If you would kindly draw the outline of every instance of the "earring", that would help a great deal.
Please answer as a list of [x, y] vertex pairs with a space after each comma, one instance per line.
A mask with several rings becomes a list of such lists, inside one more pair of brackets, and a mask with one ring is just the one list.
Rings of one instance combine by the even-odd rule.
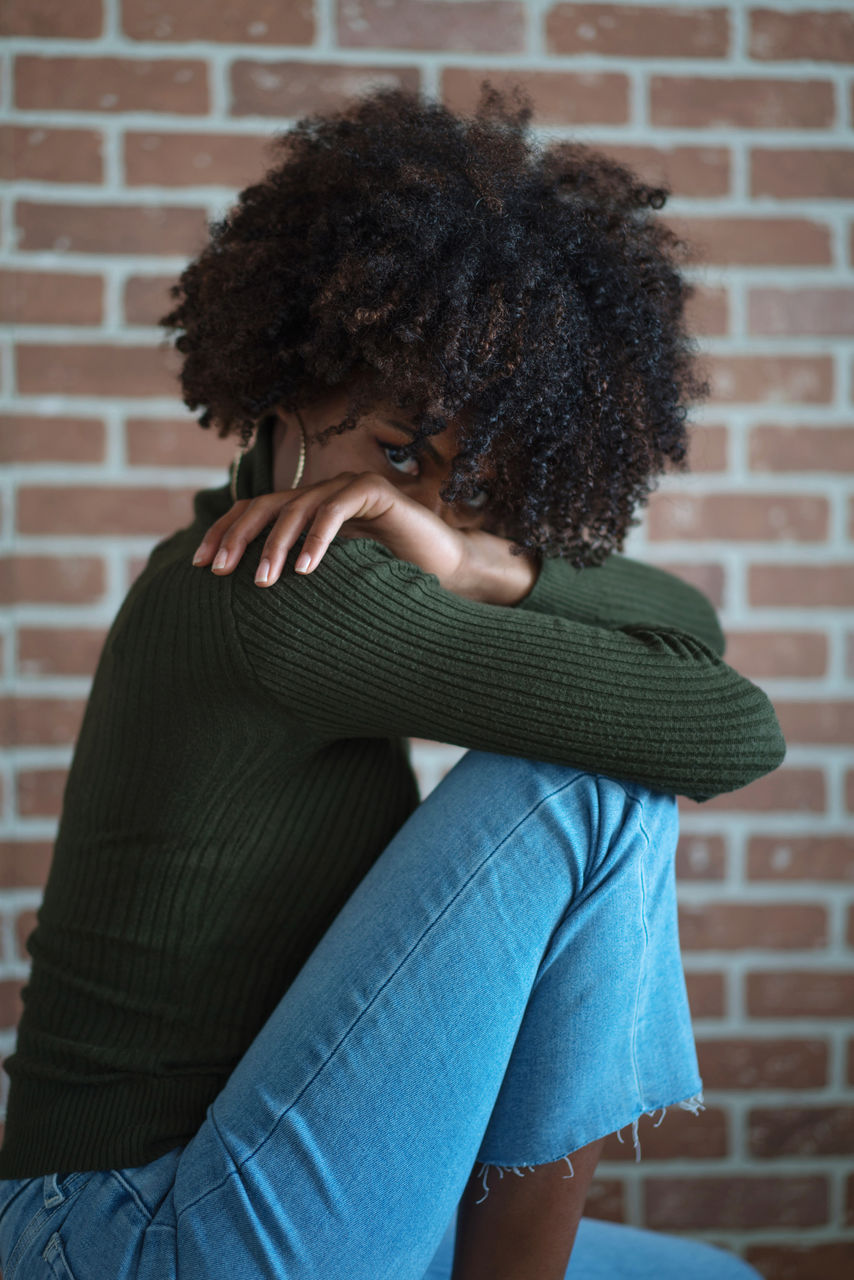
[[296, 473], [292, 481], [290, 488], [295, 488], [298, 486], [303, 474], [305, 464], [306, 452], [306, 441], [304, 428], [302, 420], [298, 410], [295, 410], [300, 429], [300, 449]]
[[[300, 448], [297, 468], [290, 488], [294, 489], [298, 486], [303, 474], [306, 456], [306, 441], [303, 423], [298, 411], [295, 412], [298, 419], [300, 432]], [[238, 447], [230, 467], [230, 495], [233, 503], [237, 501], [237, 479], [240, 467], [245, 451], [244, 447]]]

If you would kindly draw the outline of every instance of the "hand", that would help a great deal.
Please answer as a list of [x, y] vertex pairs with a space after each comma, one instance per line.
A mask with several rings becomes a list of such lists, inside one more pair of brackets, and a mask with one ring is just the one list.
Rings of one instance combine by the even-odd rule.
[[528, 594], [537, 576], [537, 562], [530, 553], [512, 557], [508, 540], [481, 530], [457, 530], [404, 494], [383, 476], [370, 472], [342, 472], [337, 476], [309, 485], [238, 501], [209, 528], [193, 559], [195, 565], [211, 564], [215, 572], [230, 573], [248, 546], [272, 520], [273, 526], [265, 542], [255, 582], [266, 587], [278, 580], [288, 553], [308, 521], [312, 522], [294, 570], [302, 574], [315, 570], [333, 537], [367, 537], [379, 542], [398, 556], [437, 576], [441, 585], [457, 594], [488, 603], [513, 604]]

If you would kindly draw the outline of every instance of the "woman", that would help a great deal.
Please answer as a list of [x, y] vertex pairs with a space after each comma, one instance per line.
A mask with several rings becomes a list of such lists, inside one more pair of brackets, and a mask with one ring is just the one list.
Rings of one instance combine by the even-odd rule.
[[[677, 793], [703, 799], [742, 786], [779, 765], [785, 748], [768, 698], [721, 661], [722, 635], [708, 601], [669, 575], [614, 554], [659, 472], [685, 455], [685, 402], [705, 390], [693, 372], [674, 235], [645, 211], [665, 195], [587, 148], [559, 145], [540, 155], [524, 132], [530, 114], [488, 90], [471, 121], [401, 91], [384, 90], [282, 135], [282, 162], [246, 191], [173, 290], [185, 402], [210, 426], [254, 440], [222, 487], [196, 494], [193, 523], [157, 545], [105, 640], [70, 771], [50, 875], [29, 947], [33, 961], [14, 1055], [0, 1174], [0, 1265], [7, 1280], [44, 1276], [194, 1280], [227, 1270], [258, 1277], [417, 1280], [427, 1272], [459, 1280], [756, 1274], [721, 1251], [605, 1223], [578, 1223], [604, 1137], [666, 1107], [703, 1107], [679, 951], [673, 869]], [[405, 744], [414, 735], [470, 749], [421, 804]]]

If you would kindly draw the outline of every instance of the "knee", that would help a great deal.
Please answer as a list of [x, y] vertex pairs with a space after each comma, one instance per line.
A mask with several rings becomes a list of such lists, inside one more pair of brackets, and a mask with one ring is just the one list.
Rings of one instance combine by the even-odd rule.
[[542, 826], [549, 835], [574, 834], [589, 852], [598, 849], [601, 854], [618, 846], [640, 848], [651, 845], [660, 850], [674, 850], [678, 831], [678, 810], [675, 796], [632, 781], [615, 778], [586, 769], [518, 756], [496, 754], [473, 749], [464, 754], [440, 785], [448, 798], [456, 787], [457, 798], [496, 815], [499, 811], [506, 824], [524, 823], [527, 828]]

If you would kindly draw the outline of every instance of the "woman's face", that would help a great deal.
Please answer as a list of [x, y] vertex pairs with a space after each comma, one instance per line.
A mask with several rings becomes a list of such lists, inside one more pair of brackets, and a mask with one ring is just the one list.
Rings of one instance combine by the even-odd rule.
[[[450, 464], [458, 449], [458, 437], [452, 423], [422, 444], [418, 454], [402, 457], [399, 451], [411, 441], [414, 431], [405, 412], [390, 404], [379, 402], [354, 428], [329, 437], [323, 445], [317, 444], [313, 437], [331, 423], [341, 421], [347, 410], [347, 393], [336, 389], [335, 393], [299, 412], [306, 430], [306, 461], [299, 488], [331, 478], [345, 471], [359, 472], [370, 471], [381, 475], [408, 497], [424, 506], [452, 526], [463, 529], [479, 529], [488, 527], [488, 493], [483, 488], [469, 503], [461, 500], [452, 505], [443, 501], [438, 493], [450, 474]], [[279, 412], [273, 439], [274, 457], [274, 488], [289, 489], [296, 471], [300, 443], [299, 422], [296, 415]]]

